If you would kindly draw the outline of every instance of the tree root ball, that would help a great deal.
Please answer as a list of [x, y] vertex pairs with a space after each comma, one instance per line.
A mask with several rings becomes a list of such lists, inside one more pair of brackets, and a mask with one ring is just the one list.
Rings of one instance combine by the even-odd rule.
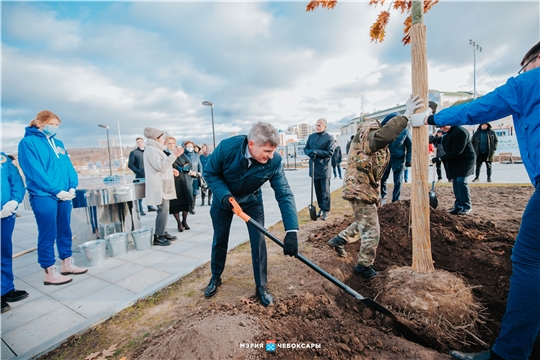
[[467, 286], [462, 278], [455, 274], [441, 270], [426, 274], [415, 272], [411, 267], [402, 267], [392, 266], [375, 278], [377, 288], [381, 291], [378, 297], [379, 301], [408, 321], [416, 330], [420, 330], [423, 334], [415, 334], [423, 336], [427, 333], [433, 338], [428, 341], [433, 345], [443, 343], [436, 340], [439, 336], [454, 339], [456, 344], [477, 344], [486, 345], [477, 338], [477, 326], [483, 322], [485, 310], [480, 304], [476, 302], [472, 292], [472, 288]]

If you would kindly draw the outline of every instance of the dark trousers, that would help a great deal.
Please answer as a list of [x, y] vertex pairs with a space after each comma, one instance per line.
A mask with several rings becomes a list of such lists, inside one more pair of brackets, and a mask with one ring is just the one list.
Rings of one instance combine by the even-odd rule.
[[14, 284], [14, 280], [12, 264], [12, 234], [14, 229], [16, 216], [15, 214], [1, 219], [1, 294], [2, 296], [15, 289]]
[[476, 173], [475, 178], [479, 178], [480, 173], [482, 165], [482, 163], [486, 162], [487, 174], [487, 179], [491, 179], [492, 171], [492, 162], [488, 160], [488, 155], [487, 153], [485, 154], [477, 154], [476, 163]]
[[336, 166], [333, 166], [333, 172], [334, 178], [336, 178], [338, 174], [340, 179], [342, 178], [342, 176], [341, 169], [339, 165]]
[[511, 257], [513, 270], [510, 280], [510, 285], [505, 315], [502, 319], [500, 333], [492, 349], [496, 354], [505, 359], [529, 359], [536, 339], [540, 331], [540, 283], [540, 215], [540, 184], [537, 184], [536, 189], [528, 203], [523, 215], [520, 229], [513, 248]]
[[393, 178], [394, 184], [392, 202], [398, 201], [400, 199], [400, 195], [403, 179], [403, 169], [397, 171], [393, 171], [389, 165], [386, 170], [381, 179], [381, 195], [383, 198], [386, 197], [387, 192], [386, 190], [387, 184], [386, 184], [390, 174], [391, 169], [393, 173]]
[[330, 178], [323, 178], [321, 179], [315, 179], [314, 184], [317, 201], [319, 205], [319, 208], [323, 211], [329, 212], [331, 204], [330, 199]]
[[445, 173], [448, 180], [448, 174], [447, 176], [448, 170], [447, 172], [447, 167], [446, 163], [445, 163], [441, 161], [437, 161], [435, 162], [437, 175], [438, 180], [442, 180], [442, 174], [441, 163], [444, 167], [445, 171]]
[[[223, 273], [226, 261], [231, 222], [233, 217], [233, 212], [224, 208], [214, 201], [211, 206], [210, 213], [214, 230], [211, 258], [211, 267], [212, 277], [217, 278]], [[247, 224], [251, 247], [252, 263], [256, 287], [266, 285], [267, 281], [267, 254], [265, 238], [263, 234], [250, 224]], [[264, 209], [262, 199], [260, 201], [241, 205], [244, 212], [254, 220], [264, 226]]]
[[468, 186], [467, 177], [455, 177], [452, 182], [454, 194], [456, 199], [455, 201], [454, 208], [458, 208], [462, 210], [467, 210], [472, 208], [470, 193]]

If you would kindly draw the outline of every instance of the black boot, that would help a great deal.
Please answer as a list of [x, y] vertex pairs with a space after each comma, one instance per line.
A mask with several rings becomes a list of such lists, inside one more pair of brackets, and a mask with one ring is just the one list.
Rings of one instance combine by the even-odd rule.
[[257, 297], [260, 301], [262, 305], [266, 307], [273, 303], [273, 299], [272, 295], [268, 292], [265, 285], [261, 286], [256, 287], [256, 295]]
[[190, 213], [190, 214], [194, 215], [195, 213], [195, 212], [196, 196], [193, 196], [193, 202], [191, 206]]
[[216, 278], [212, 277], [204, 292], [204, 296], [208, 298], [208, 297], [212, 297], [217, 291], [218, 287], [222, 284], [221, 279], [219, 276], [216, 280]]
[[337, 253], [340, 257], [346, 257], [347, 255], [346, 250], [345, 252], [344, 245], [348, 243], [342, 238], [339, 236], [335, 237], [326, 243], [331, 246]]
[[10, 302], [16, 302], [24, 299], [28, 297], [29, 293], [23, 290], [18, 290], [14, 289], [5, 294], [6, 295], [1, 296], [1, 300], [3, 301]]
[[205, 198], [205, 193], [203, 192], [201, 192], [201, 206], [204, 206]]
[[355, 273], [360, 275], [367, 279], [371, 279], [377, 275], [377, 273], [374, 269], [372, 265], [368, 266], [368, 267], [358, 264], [357, 264], [354, 269]]
[[162, 235], [154, 235], [154, 239], [153, 244], [155, 246], [166, 246], [171, 245], [171, 242]]

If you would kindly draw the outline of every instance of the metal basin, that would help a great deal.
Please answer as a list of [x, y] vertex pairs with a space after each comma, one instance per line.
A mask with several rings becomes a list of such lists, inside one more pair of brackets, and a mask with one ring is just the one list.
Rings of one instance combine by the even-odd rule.
[[109, 256], [114, 257], [125, 255], [128, 251], [128, 235], [130, 234], [123, 232], [108, 235], [105, 239], [107, 243], [107, 247]]
[[106, 244], [105, 240], [92, 240], [94, 241], [89, 241], [79, 245], [80, 250], [83, 255], [84, 261], [86, 267], [90, 267], [97, 266], [104, 262], [106, 258]]
[[136, 250], [140, 251], [150, 249], [153, 244], [153, 227], [148, 227], [132, 231], [131, 234], [134, 241]]

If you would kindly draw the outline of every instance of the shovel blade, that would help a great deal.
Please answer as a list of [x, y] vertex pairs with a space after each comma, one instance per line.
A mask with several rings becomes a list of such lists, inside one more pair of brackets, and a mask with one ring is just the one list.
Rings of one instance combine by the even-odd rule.
[[362, 302], [367, 306], [380, 313], [386, 316], [395, 320], [397, 319], [396, 315], [386, 308], [372, 299], [368, 298], [364, 298], [360, 300]]
[[438, 200], [435, 193], [431, 191], [430, 190], [429, 197], [429, 202], [431, 207], [435, 209], [437, 208], [438, 204]]
[[309, 205], [308, 207], [311, 220], [315, 221], [317, 220], [316, 207], [312, 205]]

